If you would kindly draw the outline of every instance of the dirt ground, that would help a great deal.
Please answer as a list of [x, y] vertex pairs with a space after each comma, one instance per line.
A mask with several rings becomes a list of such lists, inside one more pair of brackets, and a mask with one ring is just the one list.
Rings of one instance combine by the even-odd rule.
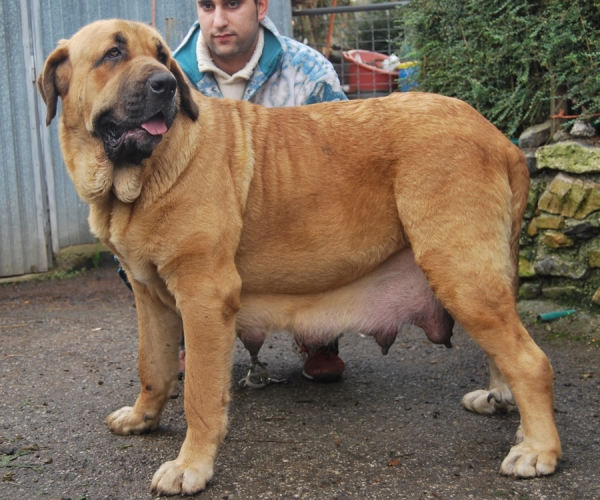
[[[484, 355], [459, 328], [455, 329], [454, 349], [432, 345], [418, 328], [405, 328], [385, 358], [372, 338], [346, 335], [341, 340], [341, 354], [347, 366], [343, 382], [325, 385], [312, 384], [301, 377], [301, 363], [292, 350], [290, 337], [277, 333], [262, 350], [262, 360], [267, 362], [274, 377], [289, 379], [288, 385], [273, 385], [262, 391], [233, 387], [229, 434], [218, 456], [213, 480], [198, 499], [502, 499], [600, 499], [600, 316], [584, 311], [551, 323], [537, 323], [536, 314], [561, 307], [547, 302], [522, 302], [519, 307], [529, 330], [551, 359], [555, 370], [556, 416], [565, 455], [555, 476], [530, 480], [517, 480], [499, 475], [500, 462], [507, 453], [518, 424], [518, 413], [488, 418], [464, 411], [459, 402], [464, 393], [487, 385], [487, 368]], [[169, 403], [157, 431], [148, 435], [124, 437], [110, 433], [104, 421], [111, 411], [134, 402], [138, 391], [136, 321], [133, 296], [117, 278], [113, 264], [68, 279], [0, 285], [0, 499], [150, 499], [150, 478], [162, 462], [176, 457], [186, 431], [182, 397]], [[239, 342], [235, 351], [234, 380], [243, 378], [249, 359]]]

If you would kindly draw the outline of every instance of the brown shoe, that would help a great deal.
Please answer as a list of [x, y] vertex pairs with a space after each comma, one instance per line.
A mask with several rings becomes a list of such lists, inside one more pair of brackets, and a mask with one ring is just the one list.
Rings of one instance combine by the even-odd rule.
[[301, 350], [307, 354], [303, 368], [302, 375], [309, 380], [316, 382], [335, 382], [341, 380], [345, 367], [345, 363], [338, 355], [338, 343], [336, 339], [332, 344], [322, 347], [314, 349], [310, 349], [302, 344]]

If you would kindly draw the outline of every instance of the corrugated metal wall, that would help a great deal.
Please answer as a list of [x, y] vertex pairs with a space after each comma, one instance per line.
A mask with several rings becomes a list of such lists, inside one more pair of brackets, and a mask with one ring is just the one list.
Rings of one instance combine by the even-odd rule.
[[2, 276], [47, 270], [49, 261], [49, 250], [47, 245], [48, 231], [39, 153], [36, 128], [35, 103], [29, 33], [26, 21], [27, 13], [20, 0], [3, 0], [0, 6], [0, 39], [3, 49], [0, 53], [0, 101], [2, 105], [2, 118], [0, 122], [0, 161], [2, 165], [0, 172], [0, 272]]
[[[82, 26], [95, 20], [118, 17], [150, 23], [154, 17], [155, 25], [172, 49], [177, 46], [197, 18], [195, 0], [2, 0], [0, 7], [0, 41], [4, 49], [0, 52], [0, 101], [2, 105], [2, 118], [0, 122], [0, 277], [47, 271], [52, 266], [52, 255], [65, 247], [94, 241], [87, 224], [88, 206], [79, 200], [66, 171], [59, 149], [57, 119], [49, 127], [45, 126], [46, 109], [35, 88], [35, 75], [42, 69], [45, 59], [61, 38], [69, 38]], [[289, 0], [271, 0], [270, 16], [284, 34], [291, 35], [291, 4]]]

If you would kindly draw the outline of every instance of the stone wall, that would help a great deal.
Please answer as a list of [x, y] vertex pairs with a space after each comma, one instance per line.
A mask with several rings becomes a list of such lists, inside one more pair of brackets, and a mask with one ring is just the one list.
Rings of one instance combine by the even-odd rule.
[[[560, 132], [553, 137], [559, 140], [549, 141], [552, 124], [550, 122], [525, 131], [519, 140], [519, 145], [526, 155], [531, 176], [531, 187], [521, 237], [519, 272], [521, 283], [519, 292], [520, 298], [536, 298], [540, 297], [562, 301], [566, 303], [600, 307], [600, 138], [596, 137], [594, 127], [581, 127], [572, 129], [572, 135]], [[578, 130], [583, 130], [583, 135], [577, 134]]]

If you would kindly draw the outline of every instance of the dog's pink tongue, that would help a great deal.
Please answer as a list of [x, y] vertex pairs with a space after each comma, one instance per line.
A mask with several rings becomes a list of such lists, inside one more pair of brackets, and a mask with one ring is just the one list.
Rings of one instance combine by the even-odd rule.
[[166, 122], [162, 119], [152, 119], [142, 124], [141, 127], [146, 130], [149, 134], [154, 135], [159, 135], [164, 134], [167, 130]]

